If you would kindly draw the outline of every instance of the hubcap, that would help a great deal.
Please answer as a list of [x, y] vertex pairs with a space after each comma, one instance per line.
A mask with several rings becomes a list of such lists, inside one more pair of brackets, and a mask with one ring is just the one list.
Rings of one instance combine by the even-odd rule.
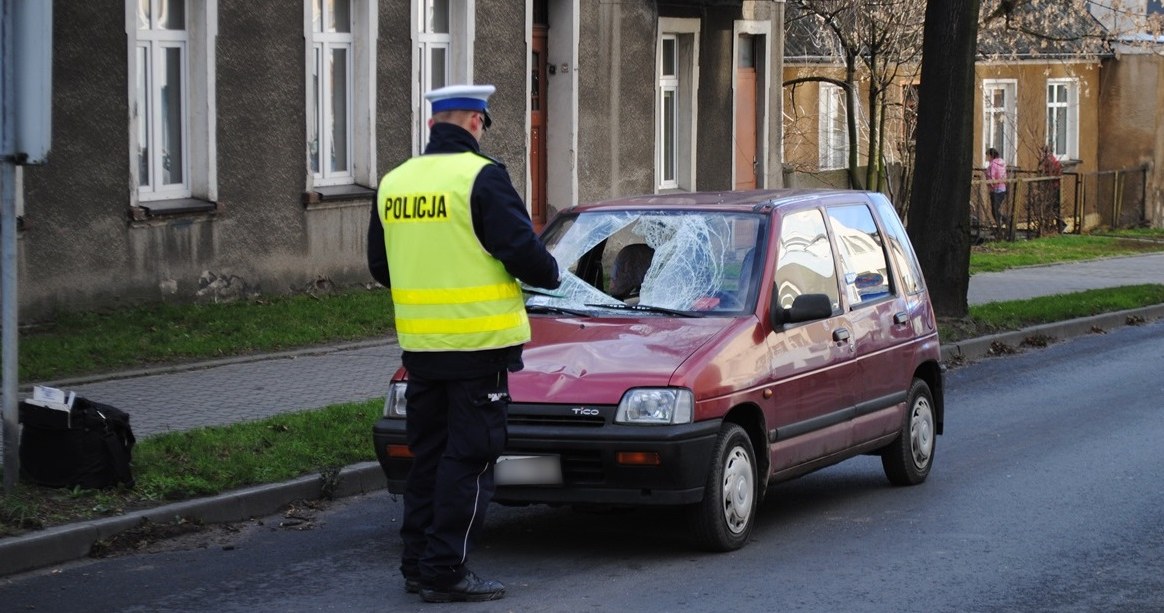
[[754, 472], [746, 453], [741, 447], [735, 447], [729, 453], [725, 461], [722, 497], [724, 516], [728, 529], [735, 534], [741, 534], [748, 525], [752, 509], [752, 501], [754, 490]]
[[910, 446], [914, 464], [919, 469], [925, 469], [929, 464], [933, 452], [934, 440], [934, 428], [932, 407], [928, 399], [920, 395], [915, 401], [912, 412], [910, 426]]

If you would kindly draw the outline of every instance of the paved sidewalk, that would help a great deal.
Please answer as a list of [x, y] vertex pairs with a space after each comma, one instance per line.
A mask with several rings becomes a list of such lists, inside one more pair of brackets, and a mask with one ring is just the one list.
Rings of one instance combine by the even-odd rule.
[[312, 409], [347, 402], [359, 402], [385, 395], [390, 377], [400, 365], [400, 348], [392, 338], [381, 342], [318, 347], [300, 351], [193, 365], [176, 372], [109, 378], [95, 381], [57, 382], [50, 384], [74, 391], [81, 396], [118, 407], [128, 412], [135, 435], [139, 438], [159, 433], [262, 419], [281, 413]]
[[994, 302], [1112, 287], [1153, 283], [1164, 284], [1164, 252], [1147, 255], [1109, 258], [1100, 260], [1013, 269], [1002, 272], [980, 273], [971, 277], [968, 292], [968, 302], [972, 305]]
[[[400, 350], [392, 338], [381, 341], [349, 344], [87, 378], [46, 383], [119, 407], [130, 413], [135, 434], [141, 436], [265, 418], [274, 414], [383, 397], [390, 376], [400, 364]], [[273, 514], [295, 500], [320, 497], [322, 486], [319, 477], [310, 475], [286, 482], [259, 486], [123, 515], [51, 528], [0, 540], [0, 577], [86, 557], [94, 543], [145, 522], [167, 522], [178, 516], [210, 523], [236, 521]], [[967, 299], [974, 304], [1144, 283], [1164, 283], [1164, 253], [980, 274], [971, 278]], [[1031, 333], [1065, 338], [1125, 324], [1131, 313], [1149, 319], [1164, 317], [1164, 304], [1128, 312], [1114, 313], [942, 346], [945, 359], [960, 355], [971, 359], [990, 353], [995, 343], [1017, 345]], [[384, 477], [375, 461], [344, 468], [336, 480], [335, 496], [343, 496], [384, 488]]]

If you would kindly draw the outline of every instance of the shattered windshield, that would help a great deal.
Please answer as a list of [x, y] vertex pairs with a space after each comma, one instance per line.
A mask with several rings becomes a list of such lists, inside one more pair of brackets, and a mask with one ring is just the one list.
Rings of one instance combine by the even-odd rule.
[[753, 311], [759, 266], [755, 266], [758, 240], [766, 218], [760, 214], [713, 211], [592, 211], [562, 218], [543, 237], [563, 272], [561, 286], [548, 296], [533, 289], [527, 296], [527, 306], [531, 311], [561, 314], [584, 312], [592, 316], [623, 316], [627, 310], [663, 316], [690, 315], [731, 315]]

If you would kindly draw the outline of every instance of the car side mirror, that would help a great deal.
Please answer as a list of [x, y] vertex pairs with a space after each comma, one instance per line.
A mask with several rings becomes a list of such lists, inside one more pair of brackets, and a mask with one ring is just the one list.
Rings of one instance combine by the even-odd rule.
[[833, 312], [832, 302], [829, 296], [825, 294], [803, 294], [796, 297], [789, 308], [784, 308], [780, 306], [778, 293], [773, 293], [770, 308], [770, 316], [772, 327], [775, 329], [787, 324], [824, 319], [832, 316]]

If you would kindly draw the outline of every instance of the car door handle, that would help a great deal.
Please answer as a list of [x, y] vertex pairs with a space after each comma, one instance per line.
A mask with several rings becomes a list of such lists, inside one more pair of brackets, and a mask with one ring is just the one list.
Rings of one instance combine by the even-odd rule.
[[833, 332], [832, 337], [835, 342], [840, 343], [847, 342], [850, 338], [850, 333], [847, 329], [843, 328], [839, 328]]
[[895, 313], [893, 320], [895, 324], [899, 325], [907, 323], [909, 320], [908, 314], [903, 311]]

